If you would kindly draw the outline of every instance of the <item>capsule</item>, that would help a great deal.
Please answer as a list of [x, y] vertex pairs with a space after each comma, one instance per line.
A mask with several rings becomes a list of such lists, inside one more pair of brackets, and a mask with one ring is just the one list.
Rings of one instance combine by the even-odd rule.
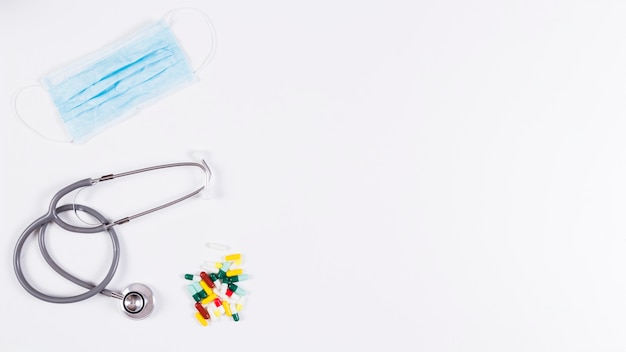
[[215, 292], [212, 292], [205, 298], [201, 300], [201, 303], [204, 305], [206, 305], [213, 301], [215, 298], [219, 298], [218, 297]]
[[205, 308], [201, 303], [197, 302], [195, 305], [195, 309], [196, 308], [203, 318], [207, 320], [210, 319], [210, 316], [208, 312]]
[[219, 291], [219, 292], [222, 296], [226, 296], [228, 290], [228, 286], [225, 284], [223, 285], [222, 285]]
[[241, 260], [241, 254], [237, 253], [235, 254], [226, 255], [224, 258], [226, 261], [236, 261]]
[[[227, 296], [226, 295], [225, 290], [224, 293], [220, 292], [221, 291], [217, 291], [215, 292], [214, 292], [217, 296], [219, 298], [222, 300], [226, 300], [230, 298]], [[226, 285], [222, 286], [223, 287]]]
[[212, 289], [203, 281], [199, 281], [199, 283], [203, 290], [209, 295], [212, 293]]
[[239, 321], [239, 316], [237, 306], [235, 304], [231, 304], [231, 311], [232, 317], [235, 322]]
[[240, 296], [236, 293], [229, 287], [224, 291], [223, 295], [230, 299], [235, 300], [239, 300]]
[[208, 323], [206, 319], [198, 312], [196, 312], [195, 315], [196, 318], [201, 325], [206, 326], [208, 325]]
[[239, 275], [232, 276], [230, 277], [226, 277], [224, 280], [225, 283], [231, 283], [243, 281], [248, 280], [249, 278], [248, 274], [241, 274]]
[[220, 309], [217, 308], [214, 302], [211, 302], [208, 306], [207, 304], [207, 308], [212, 308], [213, 315], [216, 319], [217, 318], [221, 317], [222, 314]]
[[242, 296], [246, 295], [246, 294], [245, 290], [240, 287], [237, 286], [237, 285], [230, 283], [232, 284], [228, 284], [228, 289], [240, 296]]
[[222, 284], [222, 281], [218, 278], [217, 274], [216, 274], [210, 273], [212, 274], [209, 274], [210, 279], [213, 281], [215, 286], [216, 286], [214, 290], [216, 291], [220, 289]]
[[[223, 306], [222, 302], [219, 298], [215, 298], [213, 302], [216, 308], [222, 315], [225, 314], [225, 310]], [[226, 305], [229, 302], [225, 302]]]
[[195, 289], [201, 300], [207, 297], [208, 295], [199, 283], [200, 282], [195, 282], [191, 285], [193, 285]]
[[[223, 264], [222, 262], [214, 261], [205, 261], [204, 264], [205, 267], [216, 268], [214, 269], [219, 269], [221, 268]], [[216, 271], [217, 273], [217, 270]]]
[[201, 304], [206, 305], [210, 303], [214, 298], [211, 298], [212, 295], [210, 295], [200, 301]]
[[242, 296], [237, 303], [236, 306], [238, 312], [242, 311], [244, 304], [246, 301], [246, 297], [244, 296]]
[[202, 298], [200, 298], [200, 296], [195, 288], [193, 284], [191, 284], [187, 286], [189, 292], [193, 298], [196, 302], [200, 302]]
[[196, 275], [190, 274], [186, 274], [185, 273], [184, 278], [191, 281], [198, 281], [201, 279]]
[[203, 271], [207, 272], [208, 273], [218, 273], [219, 271], [219, 269], [212, 265], [202, 265], [201, 267]]
[[231, 262], [225, 262], [219, 270], [217, 276], [218, 279], [222, 279], [227, 276], [227, 272], [229, 272], [229, 269], [231, 265]]
[[231, 270], [228, 270], [226, 274], [227, 277], [231, 277], [241, 275], [243, 273], [243, 269], [235, 269]]
[[207, 284], [209, 288], [215, 288], [215, 285], [213, 281], [206, 273], [204, 271], [200, 273], [201, 280]]
[[218, 279], [219, 281], [217, 274], [218, 273], [209, 273], [209, 278], [215, 283]]
[[228, 302], [225, 302], [223, 305], [225, 312], [227, 316], [232, 316], [230, 305]]

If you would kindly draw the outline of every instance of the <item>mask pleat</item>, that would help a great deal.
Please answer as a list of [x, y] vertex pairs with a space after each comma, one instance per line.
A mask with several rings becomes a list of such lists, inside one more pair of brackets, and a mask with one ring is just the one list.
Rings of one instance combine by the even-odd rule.
[[[77, 113], [75, 110], [79, 108], [78, 113], [86, 107], [99, 105], [107, 100], [109, 95], [117, 95], [121, 92], [126, 91], [136, 85], [136, 82], [143, 82], [145, 75], [153, 76], [152, 71], [155, 67], [162, 70], [161, 64], [173, 65], [180, 61], [173, 58], [170, 51], [166, 51], [170, 54], [162, 57], [155, 57], [150, 60], [141, 60], [132, 66], [128, 65], [125, 68], [123, 73], [119, 70], [120, 74], [103, 79], [93, 84], [81, 94], [68, 101], [60, 106], [61, 109], [67, 109], [68, 112]], [[169, 62], [162, 62], [169, 60]]]

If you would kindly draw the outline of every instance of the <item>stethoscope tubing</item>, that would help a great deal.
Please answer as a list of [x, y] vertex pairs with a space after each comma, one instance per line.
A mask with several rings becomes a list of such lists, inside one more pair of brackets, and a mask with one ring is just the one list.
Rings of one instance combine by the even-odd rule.
[[[63, 212], [75, 210], [87, 213], [92, 216], [103, 224], [107, 224], [109, 220], [103, 215], [94, 209], [84, 205], [76, 204], [68, 204], [53, 209], [49, 212], [36, 220], [28, 226], [19, 238], [15, 247], [13, 259], [14, 268], [16, 276], [19, 282], [26, 291], [35, 297], [42, 300], [53, 303], [72, 303], [81, 301], [94, 296], [99, 293], [114, 297], [112, 292], [105, 288], [113, 278], [117, 269], [120, 258], [120, 248], [117, 233], [113, 227], [109, 227], [105, 230], [109, 235], [111, 239], [113, 250], [113, 257], [107, 274], [99, 284], [93, 285], [74, 276], [62, 268], [53, 260], [48, 251], [45, 244], [45, 231], [47, 226], [52, 223], [58, 223], [58, 214]], [[45, 261], [58, 273], [65, 278], [74, 283], [87, 289], [87, 291], [81, 294], [73, 296], [55, 296], [46, 294], [34, 288], [25, 277], [21, 264], [21, 254], [26, 240], [35, 233], [39, 233], [39, 247]], [[80, 231], [84, 233], [96, 233], [93, 231]]]

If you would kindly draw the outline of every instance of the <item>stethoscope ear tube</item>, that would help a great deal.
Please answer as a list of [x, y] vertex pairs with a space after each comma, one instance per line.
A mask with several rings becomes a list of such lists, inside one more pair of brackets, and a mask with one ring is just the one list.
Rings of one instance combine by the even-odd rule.
[[[116, 174], [108, 174], [95, 179], [87, 178], [73, 183], [59, 190], [53, 197], [49, 205], [48, 214], [59, 226], [68, 231], [83, 233], [95, 233], [104, 231], [111, 227], [123, 224], [142, 216], [164, 209], [194, 196], [207, 189], [211, 180], [212, 172], [206, 161], [202, 160], [200, 163], [196, 162], [184, 162], [158, 165]], [[203, 185], [195, 190], [161, 205], [151, 208], [115, 221], [111, 221], [107, 219], [107, 222], [93, 227], [85, 227], [72, 225], [62, 220], [58, 215], [58, 203], [64, 196], [73, 191], [81, 188], [93, 186], [100, 182], [108, 181], [123, 177], [140, 174], [142, 173], [176, 167], [195, 167], [201, 169], [204, 173], [205, 177], [205, 181]]]

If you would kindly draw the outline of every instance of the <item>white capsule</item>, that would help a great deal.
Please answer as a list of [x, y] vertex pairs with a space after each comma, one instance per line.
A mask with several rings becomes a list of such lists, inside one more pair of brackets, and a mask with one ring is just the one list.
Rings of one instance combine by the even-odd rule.
[[221, 304], [218, 308], [216, 305], [216, 309], [222, 314], [220, 315], [224, 315], [226, 314], [225, 310], [223, 306], [224, 304], [228, 304], [228, 302], [226, 301], [221, 301]]
[[219, 291], [214, 291], [214, 293], [222, 300], [226, 300], [230, 298], [221, 292]]
[[219, 271], [219, 269], [214, 266], [210, 265], [207, 265], [205, 264], [200, 267], [206, 272], [209, 273], [213, 273], [217, 274]]
[[231, 309], [231, 315], [234, 321], [239, 321], [240, 318], [238, 312], [239, 314], [239, 309], [237, 305], [233, 304], [230, 305]]
[[224, 284], [222, 284], [219, 290], [220, 294], [221, 294], [225, 296], [226, 296], [226, 293], [228, 289], [228, 285]]
[[222, 267], [223, 262], [221, 261], [206, 260], [204, 263], [205, 266], [210, 266], [214, 267], [218, 269]]
[[237, 303], [236, 304], [237, 311], [241, 311], [242, 310], [244, 305], [246, 302], [246, 296], [240, 296], [240, 297]]
[[184, 277], [186, 280], [195, 281], [201, 281], [201, 277], [197, 275], [187, 274], [185, 274]]
[[206, 307], [206, 309], [210, 312], [211, 316], [211, 318], [217, 319], [221, 317], [222, 313], [222, 310], [219, 310], [216, 306], [214, 302], [210, 302]]
[[237, 269], [242, 268], [242, 259], [237, 259], [229, 262], [231, 263], [230, 269]]
[[229, 299], [235, 302], [238, 302], [240, 299], [242, 297], [237, 294], [233, 292], [230, 298]]

